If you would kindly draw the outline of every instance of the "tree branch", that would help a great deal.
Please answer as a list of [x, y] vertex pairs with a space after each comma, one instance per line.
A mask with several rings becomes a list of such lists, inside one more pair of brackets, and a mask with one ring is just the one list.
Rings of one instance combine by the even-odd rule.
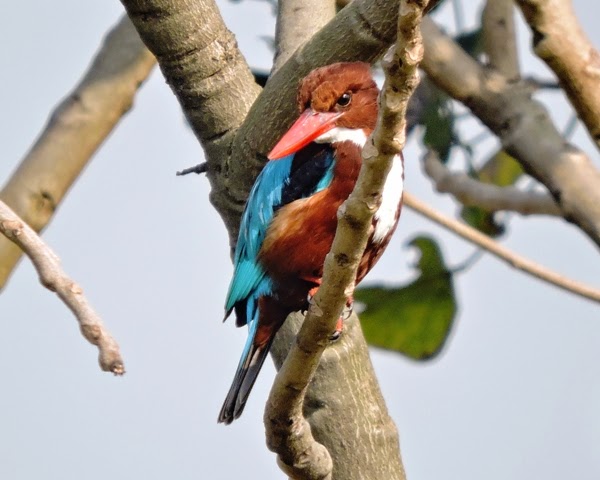
[[560, 0], [517, 0], [533, 34], [532, 42], [535, 53], [555, 72], [564, 91], [586, 127], [597, 147], [600, 148], [600, 83], [600, 55], [588, 39], [577, 20], [570, 1]]
[[422, 67], [438, 86], [471, 109], [473, 113], [499, 137], [505, 150], [522, 164], [528, 172], [547, 187], [562, 211], [564, 218], [580, 227], [596, 244], [600, 246], [600, 174], [585, 154], [566, 142], [551, 121], [543, 106], [531, 98], [530, 91], [526, 84], [516, 83], [509, 84], [505, 77], [493, 71], [485, 71], [452, 40], [441, 32], [428, 18], [423, 21], [424, 44], [426, 52]]
[[[184, 0], [121, 0], [144, 42], [157, 58], [162, 72], [177, 98], [194, 132], [206, 154], [208, 179], [211, 183], [211, 201], [221, 215], [230, 234], [230, 241], [233, 245], [235, 237], [231, 235], [232, 230], [237, 233], [240, 216], [250, 187], [239, 194], [238, 184], [230, 181], [231, 156], [232, 142], [252, 105], [261, 90], [239, 49], [234, 35], [227, 29], [214, 0], [200, 0], [192, 2]], [[256, 177], [244, 172], [245, 177]]]
[[501, 73], [506, 77], [508, 81], [514, 81], [518, 79], [520, 74], [515, 30], [513, 6], [513, 0], [487, 0], [483, 11], [482, 18], [484, 49], [487, 54], [490, 67]]
[[22, 249], [33, 263], [39, 275], [40, 281], [45, 287], [56, 293], [65, 304], [74, 314], [80, 326], [81, 333], [91, 343], [97, 346], [99, 350], [99, 363], [102, 370], [121, 375], [125, 373], [124, 364], [120, 354], [118, 345], [104, 326], [100, 318], [89, 304], [80, 287], [64, 273], [61, 267], [59, 258], [23, 220], [4, 203], [0, 200], [0, 230], [6, 238]]
[[444, 215], [425, 204], [406, 191], [404, 197], [404, 205], [425, 217], [444, 227], [468, 241], [484, 249], [512, 267], [529, 274], [543, 281], [566, 291], [587, 299], [600, 302], [600, 290], [565, 277], [528, 259], [516, 254], [482, 233], [467, 225]]
[[335, 0], [279, 0], [279, 5], [276, 24], [275, 38], [276, 50], [273, 68], [273, 73], [286, 62], [298, 47], [305, 43], [320, 29], [335, 16], [336, 12]]
[[[60, 202], [99, 146], [126, 112], [131, 108], [134, 95], [155, 64], [155, 59], [144, 46], [128, 18], [124, 16], [107, 36], [83, 79], [67, 97], [59, 104], [51, 115], [48, 123], [38, 139], [0, 193], [0, 199], [12, 207], [19, 216], [36, 231], [40, 231], [48, 224]], [[23, 252], [18, 247], [0, 236], [0, 291], [3, 287]]]
[[545, 192], [531, 191], [525, 191], [512, 186], [502, 187], [496, 185], [483, 183], [461, 172], [452, 172], [441, 163], [436, 152], [429, 150], [423, 160], [423, 169], [433, 182], [437, 191], [441, 193], [449, 193], [466, 206], [477, 206], [490, 211], [511, 211], [526, 215], [538, 214], [560, 216], [561, 212], [553, 198]]
[[[277, 452], [286, 471], [292, 478], [307, 479], [331, 478], [332, 464], [327, 450], [313, 438], [310, 427], [302, 415], [306, 392], [329, 338], [344, 307], [348, 293], [353, 290], [358, 265], [365, 249], [370, 232], [373, 216], [379, 206], [384, 183], [394, 157], [400, 153], [405, 143], [406, 112], [408, 101], [418, 82], [418, 66], [423, 54], [419, 25], [427, 2], [409, 1], [401, 1], [398, 22], [398, 43], [386, 55], [383, 63], [386, 79], [380, 98], [380, 111], [376, 128], [363, 151], [363, 163], [355, 189], [338, 211], [338, 225], [331, 251], [326, 257], [322, 285], [315, 296], [299, 333], [275, 380], [265, 411], [265, 425], [270, 448]], [[405, 478], [401, 463], [397, 470], [372, 478]], [[334, 470], [337, 478], [360, 478], [355, 476], [347, 477]]]

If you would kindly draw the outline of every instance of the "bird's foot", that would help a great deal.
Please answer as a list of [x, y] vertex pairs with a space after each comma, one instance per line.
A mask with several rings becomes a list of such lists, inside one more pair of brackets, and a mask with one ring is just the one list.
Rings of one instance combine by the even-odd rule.
[[342, 334], [343, 328], [343, 323], [344, 319], [343, 315], [338, 318], [334, 332], [330, 335], [329, 340], [333, 342], [339, 340]]
[[349, 319], [353, 312], [353, 298], [348, 298], [347, 301], [343, 311], [340, 318], [344, 319], [345, 320]]
[[353, 298], [351, 297], [347, 299], [346, 304], [337, 322], [335, 331], [330, 335], [330, 341], [337, 341], [341, 336], [343, 329], [343, 321], [349, 319], [353, 311]]

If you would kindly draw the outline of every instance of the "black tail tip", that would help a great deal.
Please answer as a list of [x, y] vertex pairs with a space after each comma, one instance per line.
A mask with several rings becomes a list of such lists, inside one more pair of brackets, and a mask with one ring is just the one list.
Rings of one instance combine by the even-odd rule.
[[245, 402], [243, 403], [238, 402], [236, 397], [233, 402], [229, 402], [228, 399], [225, 401], [219, 414], [217, 422], [227, 425], [230, 425], [232, 422], [240, 417], [243, 411], [245, 406]]

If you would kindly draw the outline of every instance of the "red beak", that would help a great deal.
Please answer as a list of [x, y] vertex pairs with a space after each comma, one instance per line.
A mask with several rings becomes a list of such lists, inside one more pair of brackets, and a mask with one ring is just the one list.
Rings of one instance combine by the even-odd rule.
[[278, 142], [268, 155], [269, 160], [275, 160], [296, 152], [317, 138], [324, 133], [335, 127], [335, 122], [344, 112], [316, 112], [308, 107], [300, 116], [297, 120]]

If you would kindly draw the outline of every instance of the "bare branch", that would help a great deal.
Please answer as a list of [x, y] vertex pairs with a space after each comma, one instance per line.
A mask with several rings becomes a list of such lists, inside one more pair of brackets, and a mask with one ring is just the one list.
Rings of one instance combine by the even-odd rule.
[[[322, 285], [315, 296], [300, 332], [276, 378], [265, 410], [265, 425], [270, 448], [276, 450], [287, 472], [292, 478], [309, 479], [331, 478], [331, 459], [326, 449], [314, 440], [309, 425], [303, 417], [303, 405], [307, 388], [344, 306], [348, 293], [353, 290], [358, 266], [368, 240], [373, 216], [379, 205], [384, 183], [395, 155], [399, 154], [405, 143], [406, 109], [410, 96], [418, 84], [418, 66], [423, 54], [419, 25], [427, 2], [401, 1], [398, 23], [398, 41], [395, 48], [390, 49], [384, 60], [386, 79], [380, 98], [380, 111], [376, 129], [363, 152], [363, 163], [355, 190], [339, 209], [337, 230], [331, 251], [326, 257]], [[403, 468], [395, 473], [404, 479]]]
[[83, 335], [89, 342], [97, 346], [99, 350], [99, 363], [102, 370], [121, 375], [125, 373], [124, 364], [120, 354], [118, 345], [104, 326], [100, 318], [89, 304], [80, 287], [64, 273], [61, 267], [59, 258], [23, 220], [4, 203], [0, 200], [0, 230], [8, 240], [14, 243], [23, 250], [33, 263], [39, 275], [40, 281], [45, 287], [56, 293], [76, 317]]
[[[141, 84], [147, 77], [155, 64], [155, 59], [144, 46], [128, 18], [124, 16], [107, 36], [84, 78], [67, 97], [57, 106], [45, 128], [14, 174], [0, 192], [0, 198], [9, 205], [36, 231], [41, 231], [49, 222], [60, 202], [99, 146], [126, 112], [131, 108], [134, 96]], [[2, 236], [0, 240], [0, 290], [4, 286], [21, 255], [21, 250]]]
[[484, 47], [488, 57], [490, 67], [505, 75], [510, 82], [518, 79], [520, 74], [516, 38], [513, 7], [513, 0], [487, 0], [482, 16], [483, 35]]
[[436, 152], [429, 150], [423, 160], [423, 167], [425, 172], [434, 183], [437, 191], [441, 193], [449, 193], [466, 206], [478, 206], [490, 211], [512, 211], [524, 215], [541, 214], [546, 215], [561, 216], [561, 212], [553, 198], [547, 192], [525, 191], [513, 186], [502, 187], [481, 182], [461, 172], [451, 172], [440, 161]]
[[424, 43], [426, 52], [421, 66], [437, 85], [470, 108], [501, 140], [503, 148], [523, 165], [526, 171], [546, 186], [557, 202], [565, 218], [579, 227], [600, 247], [600, 174], [585, 154], [566, 142], [553, 124], [545, 108], [531, 97], [529, 87], [525, 84], [507, 82], [506, 78], [494, 71], [485, 71], [453, 41], [441, 32], [427, 17], [423, 22]]
[[465, 224], [444, 215], [430, 207], [406, 191], [404, 197], [404, 205], [472, 243], [484, 249], [496, 257], [513, 267], [568, 292], [596, 302], [600, 302], [600, 290], [565, 277], [528, 259], [518, 255], [477, 230]]
[[277, 17], [275, 37], [276, 50], [273, 68], [273, 73], [286, 62], [298, 47], [305, 43], [321, 28], [335, 16], [336, 10], [335, 0], [280, 0]]
[[532, 42], [535, 52], [556, 73], [561, 85], [598, 148], [600, 148], [600, 82], [600, 55], [583, 31], [574, 13], [571, 0], [516, 0], [533, 32]]

